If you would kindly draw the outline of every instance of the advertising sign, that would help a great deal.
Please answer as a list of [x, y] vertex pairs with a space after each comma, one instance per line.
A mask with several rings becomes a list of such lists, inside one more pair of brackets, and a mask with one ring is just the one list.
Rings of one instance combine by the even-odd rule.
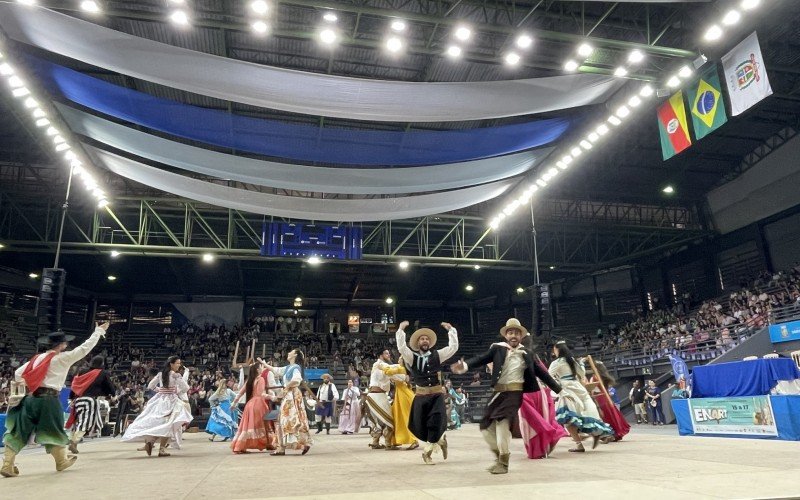
[[770, 339], [772, 343], [786, 342], [791, 341], [800, 340], [800, 321], [791, 321], [793, 322], [782, 323], [769, 326]]
[[748, 396], [746, 397], [720, 398], [701, 398], [689, 400], [689, 407], [695, 434], [726, 435], [778, 436], [769, 396]]

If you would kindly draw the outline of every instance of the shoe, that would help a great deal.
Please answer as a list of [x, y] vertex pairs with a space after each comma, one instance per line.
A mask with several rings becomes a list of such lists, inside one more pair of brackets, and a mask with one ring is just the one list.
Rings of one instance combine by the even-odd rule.
[[377, 443], [379, 444], [376, 444], [372, 443], [374, 444], [369, 444], [369, 447], [373, 449], [384, 449], [385, 447], [384, 445]]
[[165, 448], [161, 448], [158, 453], [158, 457], [167, 457], [171, 456], [171, 454], [167, 452]]
[[401, 448], [397, 445], [393, 445], [389, 446], [386, 446], [384, 449], [387, 451], [392, 451], [400, 449]]
[[485, 469], [490, 472], [491, 472], [495, 466], [499, 463], [500, 456], [499, 451], [492, 450], [493, 453], [495, 457], [495, 461], [490, 466]]
[[5, 450], [2, 468], [0, 468], [0, 474], [4, 477], [17, 477], [19, 474], [19, 470], [14, 463], [16, 455], [14, 451], [7, 447], [6, 446]]
[[68, 447], [69, 451], [74, 454], [79, 454], [79, 451], [77, 447], [77, 443], [73, 441], [70, 441]]
[[419, 448], [419, 443], [416, 441], [414, 442], [405, 449], [408, 451], [413, 450]]
[[448, 456], [448, 445], [447, 441], [446, 436], [443, 436], [439, 443], [438, 443], [442, 451], [444, 461], [445, 460], [447, 460]]
[[71, 455], [67, 456], [67, 448], [62, 446], [58, 447], [53, 447], [51, 450], [51, 454], [55, 460], [56, 468], [58, 472], [65, 470], [70, 467], [76, 462], [78, 457]]
[[557, 445], [557, 441], [556, 443], [552, 443], [549, 448], [547, 454], [548, 456], [552, 454], [552, 453], [555, 449]]
[[277, 450], [270, 453], [271, 456], [284, 456], [285, 454], [285, 450]]
[[144, 450], [148, 456], [151, 456], [152, 454], [153, 449], [154, 445], [152, 442], [147, 442], [146, 444], [145, 442]]
[[593, 436], [592, 449], [595, 449], [598, 445], [601, 439], [601, 437], [599, 436]]
[[509, 462], [510, 454], [505, 454], [503, 455], [499, 455], [499, 458], [497, 462], [489, 471], [492, 474], [508, 474], [508, 466]]
[[422, 455], [423, 460], [426, 465], [434, 465], [434, 463], [431, 456], [431, 452], [423, 452]]
[[305, 455], [310, 451], [310, 447], [309, 445], [305, 445], [307, 446], [304, 446], [302, 451], [301, 454], [301, 455]]

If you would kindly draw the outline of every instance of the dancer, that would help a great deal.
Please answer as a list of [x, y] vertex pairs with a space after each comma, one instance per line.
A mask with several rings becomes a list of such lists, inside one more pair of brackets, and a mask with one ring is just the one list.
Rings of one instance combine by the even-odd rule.
[[341, 398], [343, 405], [339, 418], [339, 431], [344, 435], [358, 433], [361, 421], [360, 400], [360, 390], [354, 386], [352, 380], [347, 380], [347, 387], [343, 392]]
[[89, 367], [74, 377], [71, 383], [71, 390], [74, 397], [69, 418], [64, 428], [73, 429], [70, 438], [69, 451], [75, 454], [79, 453], [77, 446], [85, 434], [99, 433], [102, 429], [103, 425], [98, 397], [113, 397], [116, 390], [108, 374], [104, 369], [104, 357], [96, 356], [91, 359]]
[[[385, 372], [392, 367], [390, 350], [384, 350], [372, 366], [368, 391], [365, 398], [365, 404], [366, 416], [369, 423], [372, 441], [368, 446], [373, 449], [396, 448], [393, 444], [394, 420], [388, 396], [391, 385], [390, 377]], [[382, 436], [384, 440], [384, 444], [379, 443]]]
[[[265, 380], [267, 413], [264, 417], [263, 423], [267, 436], [267, 450], [274, 451], [277, 447], [278, 443], [277, 430], [276, 428], [278, 423], [279, 411], [275, 408], [276, 404], [279, 400], [279, 391], [283, 389], [271, 370], [264, 369], [260, 375]], [[258, 362], [264, 364], [261, 359], [257, 358]]]
[[315, 420], [317, 427], [316, 435], [322, 432], [323, 424], [323, 419], [326, 429], [326, 434], [330, 434], [330, 429], [332, 416], [335, 403], [339, 398], [339, 391], [332, 382], [332, 377], [329, 373], [322, 374], [323, 382], [318, 388], [317, 395], [317, 404], [315, 410]]
[[187, 381], [191, 369], [186, 368], [182, 377], [180, 373], [182, 362], [178, 356], [170, 356], [161, 371], [148, 383], [148, 389], [158, 392], [147, 402], [142, 412], [127, 428], [121, 440], [125, 442], [145, 442], [143, 449], [151, 457], [155, 441], [159, 442], [158, 457], [168, 457], [167, 447], [174, 444], [177, 449], [181, 448], [184, 426], [188, 426], [193, 418], [182, 398], [188, 393], [189, 387]]
[[602, 437], [613, 435], [613, 430], [601, 420], [596, 406], [584, 385], [586, 380], [585, 369], [582, 364], [575, 360], [565, 342], [559, 340], [553, 347], [553, 354], [556, 358], [549, 367], [549, 373], [561, 384], [562, 388], [556, 408], [556, 417], [558, 422], [566, 427], [576, 446], [568, 451], [573, 452], [585, 452], [580, 437], [580, 433], [593, 435], [593, 450]]
[[448, 395], [451, 402], [451, 408], [450, 419], [454, 429], [460, 429], [464, 418], [464, 409], [467, 401], [466, 396], [463, 392], [463, 389], [460, 385], [458, 388], [454, 388], [448, 379]]
[[287, 359], [289, 363], [286, 367], [273, 367], [265, 363], [265, 367], [278, 377], [282, 377], [283, 389], [278, 428], [278, 448], [271, 455], [285, 455], [286, 448], [302, 450], [302, 455], [307, 454], [313, 442], [310, 436], [308, 416], [305, 411], [303, 397], [300, 386], [303, 382], [303, 374], [304, 354], [299, 348], [288, 352]]
[[391, 404], [392, 415], [394, 424], [394, 431], [392, 436], [391, 447], [386, 449], [396, 449], [401, 445], [409, 444], [406, 450], [413, 450], [419, 447], [419, 443], [417, 439], [411, 432], [408, 427], [409, 418], [414, 397], [414, 393], [410, 386], [408, 373], [404, 366], [397, 364], [384, 369], [384, 373], [388, 375], [395, 386], [394, 397]]
[[449, 457], [445, 433], [448, 419], [446, 413], [444, 388], [441, 379], [442, 364], [454, 355], [459, 348], [457, 332], [449, 323], [444, 322], [440, 325], [447, 330], [449, 339], [448, 346], [438, 350], [433, 350], [437, 339], [436, 332], [425, 327], [414, 332], [407, 345], [404, 330], [409, 325], [408, 321], [402, 321], [396, 333], [396, 343], [405, 364], [409, 369], [416, 387], [409, 422], [409, 428], [416, 437], [425, 443], [422, 455], [424, 464], [433, 465], [432, 452], [440, 449], [445, 460]]
[[83, 343], [72, 351], [66, 351], [70, 341], [75, 338], [59, 330], [39, 339], [39, 343], [49, 344], [53, 347], [45, 353], [35, 355], [15, 371], [14, 385], [27, 385], [28, 394], [7, 412], [6, 429], [3, 439], [5, 447], [3, 464], [0, 473], [3, 477], [15, 477], [19, 475], [19, 470], [15, 465], [15, 457], [28, 443], [31, 436], [35, 434], [35, 439], [54, 459], [57, 471], [62, 471], [73, 465], [78, 458], [73, 455], [67, 456], [67, 445], [69, 441], [64, 429], [63, 409], [58, 397], [66, 379], [70, 367], [85, 357], [105, 335], [109, 326], [108, 322], [97, 325], [91, 336]]
[[209, 441], [213, 442], [215, 437], [219, 436], [223, 438], [223, 442], [227, 441], [236, 434], [238, 426], [237, 422], [234, 418], [235, 407], [232, 403], [236, 397], [236, 393], [228, 387], [227, 379], [220, 379], [217, 384], [216, 391], [208, 398], [209, 404], [213, 407], [204, 432], [211, 434]]
[[260, 376], [265, 366], [259, 361], [250, 365], [246, 384], [235, 398], [233, 402], [234, 408], [240, 398], [246, 398], [246, 403], [239, 422], [238, 429], [231, 443], [231, 448], [234, 453], [239, 454], [245, 453], [251, 449], [262, 451], [268, 447], [268, 438], [264, 423], [264, 418], [268, 411], [268, 407], [265, 398], [267, 399], [265, 379]]
[[590, 363], [594, 372], [590, 380], [589, 388], [591, 387], [593, 397], [598, 407], [602, 420], [606, 423], [614, 430], [614, 435], [604, 438], [604, 442], [619, 441], [630, 432], [630, 426], [620, 411], [614, 403], [610, 393], [615, 381], [601, 361], [594, 361], [590, 355], [587, 359]]
[[529, 334], [527, 330], [516, 318], [510, 318], [499, 332], [506, 342], [493, 343], [488, 351], [467, 361], [462, 360], [452, 366], [453, 372], [463, 374], [471, 368], [476, 369], [493, 362], [492, 382], [493, 394], [480, 425], [483, 436], [495, 456], [495, 462], [488, 470], [493, 474], [504, 474], [508, 472], [510, 453], [509, 447], [512, 435], [511, 427], [517, 416], [522, 403], [523, 393], [532, 393], [541, 390], [536, 378], [542, 381], [555, 392], [561, 392], [561, 387], [546, 370], [534, 361], [532, 352], [521, 344], [522, 339]]

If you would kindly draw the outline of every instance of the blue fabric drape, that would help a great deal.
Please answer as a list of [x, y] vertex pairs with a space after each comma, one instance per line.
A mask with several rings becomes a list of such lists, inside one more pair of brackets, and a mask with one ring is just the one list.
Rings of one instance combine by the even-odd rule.
[[517, 124], [466, 130], [405, 132], [323, 128], [248, 117], [179, 103], [118, 86], [29, 55], [29, 63], [44, 85], [52, 92], [95, 111], [172, 135], [236, 150], [299, 161], [368, 166], [404, 166], [449, 163], [493, 157], [535, 148], [556, 141], [570, 126], [568, 119], [550, 119]]
[[800, 378], [800, 372], [792, 359], [785, 358], [764, 359], [716, 364], [695, 367], [692, 372], [693, 380], [692, 398], [698, 398], [766, 395], [781, 380], [792, 380]]

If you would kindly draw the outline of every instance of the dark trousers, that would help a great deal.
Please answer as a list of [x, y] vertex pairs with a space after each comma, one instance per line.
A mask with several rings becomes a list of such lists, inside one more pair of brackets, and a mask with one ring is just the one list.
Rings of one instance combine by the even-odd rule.
[[413, 435], [422, 441], [430, 443], [437, 443], [445, 433], [448, 421], [445, 402], [443, 394], [432, 394], [430, 395], [415, 395], [412, 404], [408, 425], [409, 429]]

